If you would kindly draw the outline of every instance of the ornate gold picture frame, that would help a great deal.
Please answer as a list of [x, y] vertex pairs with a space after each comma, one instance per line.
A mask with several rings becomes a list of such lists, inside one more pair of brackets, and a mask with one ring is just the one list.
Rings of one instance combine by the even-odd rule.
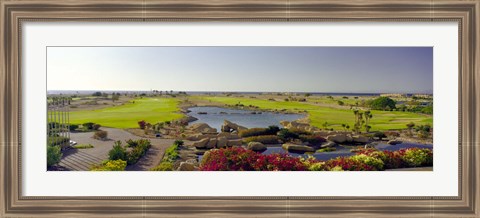
[[[448, 216], [479, 217], [479, 183], [478, 164], [480, 140], [479, 73], [479, 22], [480, 2], [476, 0], [453, 0], [379, 1], [373, 0], [357, 1], [353, 0], [335, 1], [283, 1], [265, 0], [259, 1], [221, 0], [191, 1], [187, 0], [177, 1], [145, 0], [141, 1], [125, 0], [103, 0], [53, 1], [47, 0], [29, 1], [1, 0], [0, 5], [0, 99], [2, 103], [0, 111], [0, 186], [0, 217], [68, 217], [72, 216], [119, 217], [161, 217], [184, 216], [193, 217], [216, 216], [243, 217], [247, 216], [264, 217], [307, 217], [312, 216], [346, 217], [371, 216], [378, 217], [397, 216], [420, 217], [444, 217]], [[459, 114], [454, 116], [459, 116], [459, 195], [451, 197], [424, 196], [420, 197], [321, 197], [235, 197], [148, 197], [144, 196], [128, 197], [40, 197], [22, 196], [22, 177], [21, 167], [22, 137], [29, 137], [21, 133], [22, 103], [22, 40], [22, 23], [31, 22], [81, 21], [96, 22], [212, 22], [232, 21], [237, 22], [347, 22], [367, 21], [374, 22], [457, 22], [459, 29], [458, 75], [459, 79]]]

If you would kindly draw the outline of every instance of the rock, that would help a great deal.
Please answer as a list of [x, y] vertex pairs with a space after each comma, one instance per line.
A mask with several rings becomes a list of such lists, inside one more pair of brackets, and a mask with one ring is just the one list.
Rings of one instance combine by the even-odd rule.
[[354, 141], [352, 136], [350, 135], [346, 135], [345, 137], [346, 141], [344, 142], [348, 143], [352, 143]]
[[207, 114], [207, 112], [199, 112], [196, 114], [203, 115]]
[[266, 150], [268, 148], [265, 145], [259, 142], [252, 142], [248, 143], [247, 149], [255, 151], [262, 151], [262, 152]]
[[352, 138], [354, 143], [363, 143], [361, 144], [368, 143], [370, 141], [369, 138], [364, 136], [359, 135], [357, 136], [353, 136]]
[[186, 162], [181, 162], [177, 170], [178, 171], [194, 171], [195, 167], [194, 164]]
[[217, 137], [225, 137], [230, 140], [231, 139], [240, 139], [240, 138], [237, 134], [226, 132], [222, 132], [218, 134]]
[[229, 114], [226, 112], [222, 111], [220, 112], [218, 113], [220, 114]]
[[325, 138], [329, 141], [331, 141], [339, 144], [347, 142], [347, 137], [343, 134], [338, 134], [334, 135], [330, 135]]
[[391, 140], [386, 143], [390, 145], [395, 145], [403, 143], [401, 142], [403, 141], [395, 140]]
[[209, 137], [200, 133], [194, 133], [196, 134], [191, 134], [186, 136], [186, 139], [190, 141], [196, 141]]
[[203, 138], [205, 139], [201, 139], [200, 141], [193, 143], [193, 146], [197, 148], [206, 148], [206, 146], [210, 139], [208, 138]]
[[242, 146], [242, 140], [230, 140], [227, 142], [227, 146], [229, 147], [238, 146]]
[[308, 146], [295, 144], [290, 143], [286, 143], [282, 145], [282, 148], [290, 152], [297, 153], [313, 152], [316, 150], [313, 148]]
[[206, 145], [205, 148], [212, 149], [210, 148], [215, 148], [218, 140], [215, 138], [211, 138]]
[[227, 120], [224, 120], [224, 123], [221, 128], [222, 132], [230, 132], [234, 131], [239, 132], [239, 131], [247, 129], [247, 128], [231, 122]]
[[184, 162], [189, 163], [196, 165], [194, 164], [196, 164], [199, 162], [195, 159], [189, 159]]
[[370, 144], [366, 144], [364, 147], [365, 149], [370, 148], [375, 148], [375, 146], [379, 143], [368, 143]]
[[190, 125], [187, 129], [197, 133], [217, 133], [217, 129], [210, 127], [208, 124], [204, 123], [197, 123]]
[[193, 152], [197, 155], [203, 155], [209, 150], [201, 149], [197, 149]]
[[336, 143], [331, 141], [328, 141], [324, 143], [319, 147], [323, 148], [332, 147], [336, 147], [337, 145]]
[[221, 137], [217, 138], [218, 142], [217, 140], [217, 146], [215, 147], [219, 148], [223, 148], [227, 147], [227, 141], [228, 141], [226, 137]]

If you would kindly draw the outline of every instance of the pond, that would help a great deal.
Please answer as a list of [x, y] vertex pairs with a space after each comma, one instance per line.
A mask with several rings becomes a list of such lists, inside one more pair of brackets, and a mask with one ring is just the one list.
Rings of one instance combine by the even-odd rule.
[[280, 121], [291, 121], [299, 119], [304, 117], [304, 115], [298, 114], [286, 114], [269, 112], [265, 112], [248, 110], [232, 109], [217, 107], [194, 107], [187, 109], [191, 111], [187, 114], [198, 119], [190, 124], [197, 123], [206, 123], [210, 126], [219, 130], [223, 124], [224, 120], [227, 120], [240, 125], [248, 128], [261, 127], [267, 127], [271, 125], [275, 125], [280, 126]]

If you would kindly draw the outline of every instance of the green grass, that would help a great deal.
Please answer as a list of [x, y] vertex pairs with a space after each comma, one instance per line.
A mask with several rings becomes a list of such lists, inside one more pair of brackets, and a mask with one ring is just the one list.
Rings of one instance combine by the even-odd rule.
[[[312, 105], [308, 103], [279, 101], [271, 101], [260, 99], [243, 98], [233, 97], [203, 97], [203, 99], [215, 102], [232, 105], [239, 103], [246, 105], [252, 105], [260, 107], [262, 109], [275, 109], [280, 110], [285, 109], [294, 112], [307, 111], [311, 125], [315, 126], [319, 128], [323, 128], [323, 123], [328, 122], [328, 128], [332, 128], [336, 130], [342, 130], [342, 123], [348, 124], [352, 129], [354, 122], [354, 118], [353, 111], [348, 109], [341, 109], [323, 106]], [[372, 110], [373, 117], [368, 125], [372, 126], [371, 131], [398, 129], [405, 129], [407, 123], [412, 122], [416, 124], [432, 124], [433, 120], [432, 116], [408, 112], [392, 111], [382, 111]]]
[[70, 112], [70, 123], [80, 124], [88, 122], [94, 122], [106, 127], [123, 128], [138, 128], [138, 121], [143, 120], [153, 124], [159, 122], [169, 121], [181, 118], [184, 116], [179, 113], [178, 100], [173, 98], [144, 98], [133, 100], [135, 103], [130, 102], [120, 106], [115, 106], [97, 110], [77, 111]]

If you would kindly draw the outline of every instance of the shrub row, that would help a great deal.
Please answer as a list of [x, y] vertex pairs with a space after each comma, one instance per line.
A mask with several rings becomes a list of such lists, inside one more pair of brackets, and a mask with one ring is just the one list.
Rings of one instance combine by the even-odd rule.
[[150, 149], [151, 145], [150, 141], [145, 139], [141, 139], [136, 141], [136, 146], [131, 149], [132, 150], [127, 151], [127, 146], [123, 146], [121, 142], [122, 141], [116, 141], [113, 147], [109, 152], [109, 160], [121, 160], [126, 161], [128, 165], [130, 165], [134, 164]]
[[276, 135], [280, 130], [281, 129], [277, 126], [270, 126], [267, 128], [252, 128], [240, 131], [239, 134], [240, 137], [249, 137], [265, 135]]
[[205, 154], [200, 165], [200, 170], [207, 171], [302, 171], [307, 169], [306, 167], [299, 158], [292, 157], [286, 154], [278, 154], [278, 153], [266, 155], [260, 154], [253, 151], [245, 149], [241, 147], [229, 147], [231, 148], [210, 150], [210, 152]]
[[101, 165], [96, 165], [92, 166], [90, 170], [93, 171], [124, 171], [127, 165], [127, 162], [119, 159], [120, 160], [109, 160], [103, 161]]
[[173, 144], [173, 145], [166, 149], [164, 156], [160, 164], [157, 166], [149, 170], [154, 171], [173, 171], [173, 164], [178, 157], [179, 156], [178, 151], [178, 147], [183, 145], [185, 143], [181, 140], [176, 140]]
[[259, 142], [265, 144], [276, 144], [281, 143], [281, 141], [279, 137], [275, 135], [261, 135], [259, 136], [254, 136], [245, 138], [242, 140], [244, 143], [255, 142]]
[[308, 170], [315, 171], [376, 171], [406, 167], [433, 166], [433, 154], [432, 150], [428, 149], [410, 148], [397, 151], [380, 151], [373, 149], [363, 149], [358, 151], [356, 155], [348, 157], [340, 157], [326, 161], [316, 161], [313, 157], [305, 158], [288, 156], [288, 154], [273, 154], [265, 155], [240, 147], [233, 147], [229, 148], [211, 150], [204, 155], [200, 166], [200, 170], [209, 171], [300, 171]]

